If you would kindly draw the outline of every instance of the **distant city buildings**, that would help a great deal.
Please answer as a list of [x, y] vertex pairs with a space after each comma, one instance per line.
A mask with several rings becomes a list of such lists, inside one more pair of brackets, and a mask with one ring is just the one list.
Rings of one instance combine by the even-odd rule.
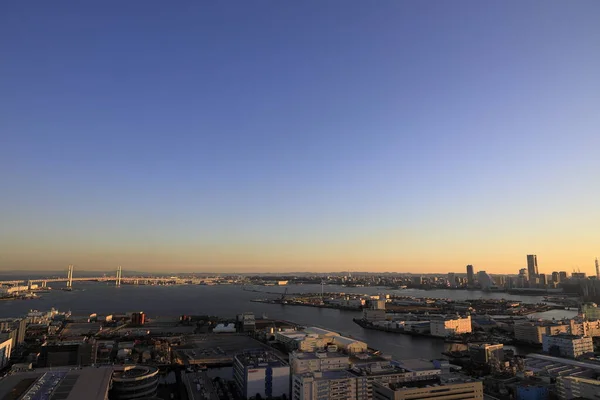
[[474, 269], [473, 265], [468, 265], [466, 266], [467, 276], [467, 282], [468, 286], [474, 286], [475, 282], [474, 281]]

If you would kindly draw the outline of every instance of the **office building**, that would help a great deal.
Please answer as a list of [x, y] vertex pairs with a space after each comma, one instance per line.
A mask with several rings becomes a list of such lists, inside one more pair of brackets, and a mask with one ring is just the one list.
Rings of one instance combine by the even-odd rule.
[[8, 365], [10, 358], [10, 357], [12, 350], [13, 339], [11, 338], [6, 338], [1, 341], [0, 342], [0, 369], [2, 369]]
[[561, 282], [560, 277], [558, 272], [554, 271], [553, 273], [552, 271], [552, 282], [556, 283], [560, 283]]
[[528, 274], [530, 281], [534, 278], [538, 278], [537, 277], [539, 273], [538, 270], [537, 257], [536, 255], [527, 255], [527, 268]]
[[468, 265], [466, 266], [467, 276], [467, 282], [468, 286], [474, 286], [475, 282], [474, 281], [474, 269], [473, 265]]
[[515, 339], [520, 342], [536, 344], [543, 344], [543, 335], [554, 335], [562, 333], [569, 334], [573, 333], [573, 330], [577, 331], [578, 329], [576, 322], [570, 319], [569, 323], [561, 323], [546, 321], [541, 321], [517, 323], [514, 326], [514, 331]]
[[307, 373], [294, 375], [292, 379], [292, 387], [291, 400], [318, 400], [322, 399], [333, 400], [353, 400], [357, 399], [355, 378], [351, 373], [345, 370], [330, 371]]
[[478, 364], [486, 364], [492, 361], [498, 361], [502, 362], [504, 359], [504, 351], [503, 344], [487, 344], [484, 343], [480, 344], [468, 344], [468, 350], [471, 361]]
[[109, 394], [111, 400], [124, 400], [147, 399], [156, 395], [159, 382], [159, 372], [158, 368], [152, 366], [132, 365], [127, 365], [116, 367], [112, 376], [112, 387]]
[[355, 364], [348, 370], [334, 370], [293, 375], [292, 394], [292, 400], [316, 400], [323, 399], [356, 400], [373, 400], [373, 384], [407, 383], [418, 381], [427, 381], [439, 378], [441, 371], [440, 366], [431, 361], [416, 359], [414, 360], [366, 362], [361, 365]]
[[234, 380], [243, 398], [249, 399], [258, 395], [264, 398], [279, 397], [284, 395], [289, 397], [290, 381], [290, 366], [285, 362], [273, 353], [261, 350], [254, 350], [239, 354], [234, 357], [233, 370]]
[[291, 374], [302, 374], [310, 372], [324, 372], [334, 370], [345, 370], [350, 368], [350, 360], [348, 355], [338, 352], [330, 352], [326, 351], [314, 352], [299, 352], [295, 351], [289, 354], [289, 361], [291, 372]]
[[446, 378], [435, 379], [428, 381], [420, 381], [408, 383], [384, 384], [375, 383], [373, 389], [373, 400], [426, 400], [430, 399], [441, 400], [455, 400], [460, 399], [479, 400], [483, 400], [483, 387], [482, 382], [462, 376], [453, 376]]
[[593, 342], [591, 337], [566, 334], [560, 334], [556, 335], [543, 335], [543, 351], [553, 356], [573, 358], [576, 358], [584, 354], [593, 353]]
[[131, 324], [134, 326], [140, 326], [144, 325], [146, 321], [146, 317], [144, 312], [136, 312], [131, 314]]
[[600, 380], [585, 377], [569, 376], [559, 376], [556, 381], [556, 386], [559, 398], [562, 400], [568, 400], [576, 398], [585, 399], [591, 399], [598, 398], [598, 394], [600, 393]]
[[[0, 399], [33, 399], [88, 400], [108, 400], [113, 371], [113, 367], [87, 367], [79, 369], [73, 369], [69, 367], [64, 368], [38, 369], [21, 372], [14, 372], [0, 380]], [[48, 392], [52, 390], [52, 396], [48, 397]]]
[[440, 319], [430, 321], [430, 334], [434, 336], [445, 337], [466, 333], [472, 333], [472, 322], [470, 316], [463, 317], [457, 316], [455, 317], [448, 317]]

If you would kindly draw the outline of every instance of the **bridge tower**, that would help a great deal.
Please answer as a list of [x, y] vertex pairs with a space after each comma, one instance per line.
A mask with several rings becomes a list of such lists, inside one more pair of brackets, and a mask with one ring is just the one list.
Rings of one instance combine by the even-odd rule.
[[68, 288], [70, 288], [72, 287], [73, 271], [73, 265], [69, 265], [68, 268], [67, 285]]
[[116, 273], [116, 286], [119, 287], [121, 286], [122, 268], [121, 266], [118, 266]]

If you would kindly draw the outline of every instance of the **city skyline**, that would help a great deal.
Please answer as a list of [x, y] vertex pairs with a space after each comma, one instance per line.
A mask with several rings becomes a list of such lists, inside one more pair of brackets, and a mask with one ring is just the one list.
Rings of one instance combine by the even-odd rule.
[[92, 270], [121, 265], [130, 270], [261, 272], [358, 270], [390, 272], [463, 273], [467, 264], [491, 274], [512, 273], [527, 267], [525, 254], [538, 254], [540, 274], [578, 269], [593, 275], [598, 248], [600, 173], [598, 169], [600, 68], [600, 2], [590, 1], [568, 3], [539, 1], [487, 4], [465, 1], [427, 5], [418, 2], [340, 3], [311, 0], [297, 4], [247, 3], [187, 3], [175, 6], [156, 1], [109, 2], [80, 4], [12, 3], [0, 6], [0, 27], [2, 62], [0, 66], [0, 214], [0, 270], [61, 269], [71, 263]]

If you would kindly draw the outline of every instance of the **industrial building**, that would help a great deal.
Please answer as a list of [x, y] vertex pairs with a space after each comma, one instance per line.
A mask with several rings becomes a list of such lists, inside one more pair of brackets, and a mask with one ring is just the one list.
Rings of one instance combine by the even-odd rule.
[[259, 395], [264, 398], [279, 397], [283, 395], [289, 396], [290, 382], [290, 366], [284, 361], [272, 352], [261, 350], [253, 350], [239, 354], [234, 357], [233, 370], [234, 380], [239, 390], [243, 397], [248, 399]]
[[430, 333], [432, 336], [445, 337], [466, 333], [472, 333], [472, 322], [470, 316], [463, 317], [457, 316], [455, 317], [447, 317], [442, 319], [432, 320], [430, 322]]
[[349, 354], [354, 354], [363, 352], [367, 351], [367, 343], [354, 339], [342, 336], [334, 336], [333, 339], [333, 344], [334, 344]]
[[565, 334], [560, 334], [556, 335], [543, 335], [543, 351], [548, 353], [553, 356], [576, 358], [584, 354], [593, 353], [593, 341], [591, 337]]
[[375, 383], [373, 386], [373, 400], [425, 400], [429, 399], [442, 400], [468, 399], [471, 400], [483, 400], [483, 382], [460, 376], [450, 376], [442, 378], [426, 381], [419, 381], [387, 384]]

